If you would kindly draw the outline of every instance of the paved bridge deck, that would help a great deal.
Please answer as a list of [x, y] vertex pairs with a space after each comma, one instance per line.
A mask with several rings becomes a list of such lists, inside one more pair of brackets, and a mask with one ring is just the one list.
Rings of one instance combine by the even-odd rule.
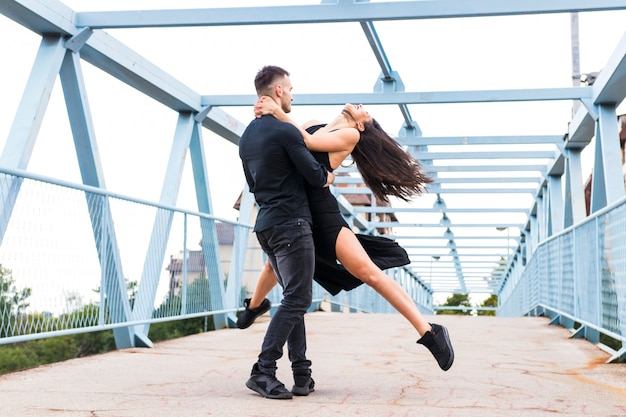
[[[609, 356], [586, 340], [570, 339], [567, 329], [549, 325], [545, 318], [516, 318], [437, 316], [436, 321], [448, 326], [456, 350], [456, 361], [449, 372], [441, 372], [425, 348], [414, 343], [416, 338], [408, 324], [398, 315], [352, 314], [317, 312], [307, 316], [309, 348], [317, 390], [307, 397], [296, 397], [292, 400], [268, 400], [247, 389], [244, 384], [258, 353], [268, 318], [246, 330], [230, 329], [206, 333], [156, 344], [152, 349], [129, 349], [45, 366], [0, 377], [1, 415], [5, 417], [85, 417], [316, 416], [418, 416], [422, 417], [445, 416], [626, 416], [626, 364], [603, 364]], [[288, 362], [284, 358], [279, 365], [279, 376], [289, 388], [292, 383]]]

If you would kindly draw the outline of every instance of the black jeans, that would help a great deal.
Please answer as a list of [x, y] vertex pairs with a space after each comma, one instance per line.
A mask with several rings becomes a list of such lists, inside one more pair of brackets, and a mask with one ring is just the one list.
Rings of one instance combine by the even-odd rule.
[[307, 220], [295, 219], [291, 222], [282, 224], [261, 232], [257, 232], [257, 237], [262, 248], [267, 255], [276, 275], [278, 282], [283, 289], [283, 298], [280, 305], [273, 316], [268, 327], [257, 362], [259, 372], [274, 376], [277, 368], [276, 361], [283, 356], [283, 346], [287, 343], [293, 372], [305, 372], [309, 370], [311, 363], [306, 357], [306, 334], [304, 316], [312, 302], [312, 282], [315, 265], [315, 256], [311, 225]]

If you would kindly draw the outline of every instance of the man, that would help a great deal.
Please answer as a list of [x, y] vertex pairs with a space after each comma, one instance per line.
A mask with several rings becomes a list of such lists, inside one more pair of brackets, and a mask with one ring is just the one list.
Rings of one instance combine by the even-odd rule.
[[[275, 272], [279, 283], [283, 289], [283, 298], [268, 327], [257, 362], [253, 366], [250, 378], [245, 385], [268, 399], [291, 399], [293, 394], [307, 395], [314, 390], [314, 382], [311, 378], [310, 362], [306, 357], [306, 340], [304, 316], [312, 301], [312, 282], [315, 265], [315, 256], [311, 225], [311, 215], [304, 186], [305, 181], [313, 186], [322, 187], [330, 185], [335, 177], [316, 161], [306, 147], [303, 139], [297, 128], [290, 124], [282, 122], [269, 114], [252, 121], [245, 130], [239, 143], [239, 153], [248, 185], [255, 198], [258, 208], [258, 213], [254, 231]], [[288, 71], [276, 66], [265, 66], [256, 74], [255, 85], [258, 96], [268, 95], [287, 113], [291, 111], [292, 87]], [[288, 343], [289, 353], [294, 379], [294, 385], [291, 392], [276, 378], [277, 360], [282, 357], [284, 344]]]

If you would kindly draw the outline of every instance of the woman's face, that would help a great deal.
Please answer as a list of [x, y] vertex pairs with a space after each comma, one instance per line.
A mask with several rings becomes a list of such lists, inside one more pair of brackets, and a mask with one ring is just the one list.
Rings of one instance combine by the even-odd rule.
[[356, 104], [347, 103], [344, 107], [343, 112], [346, 112], [355, 122], [360, 123], [371, 122], [372, 118], [368, 112], [364, 109], [363, 105], [359, 104], [355, 105]]

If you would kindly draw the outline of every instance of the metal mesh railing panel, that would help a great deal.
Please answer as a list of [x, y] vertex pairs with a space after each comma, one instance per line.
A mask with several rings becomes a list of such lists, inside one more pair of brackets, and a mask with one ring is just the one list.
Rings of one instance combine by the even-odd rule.
[[[539, 246], [525, 267], [519, 271], [522, 277], [518, 285], [511, 285], [507, 282], [500, 292], [501, 304], [498, 315], [524, 315], [540, 304], [620, 336], [626, 336], [626, 202], [623, 201], [607, 211], [595, 216], [563, 233], [548, 240]], [[530, 300], [535, 289], [538, 289], [537, 303], [519, 303], [521, 299]]]

